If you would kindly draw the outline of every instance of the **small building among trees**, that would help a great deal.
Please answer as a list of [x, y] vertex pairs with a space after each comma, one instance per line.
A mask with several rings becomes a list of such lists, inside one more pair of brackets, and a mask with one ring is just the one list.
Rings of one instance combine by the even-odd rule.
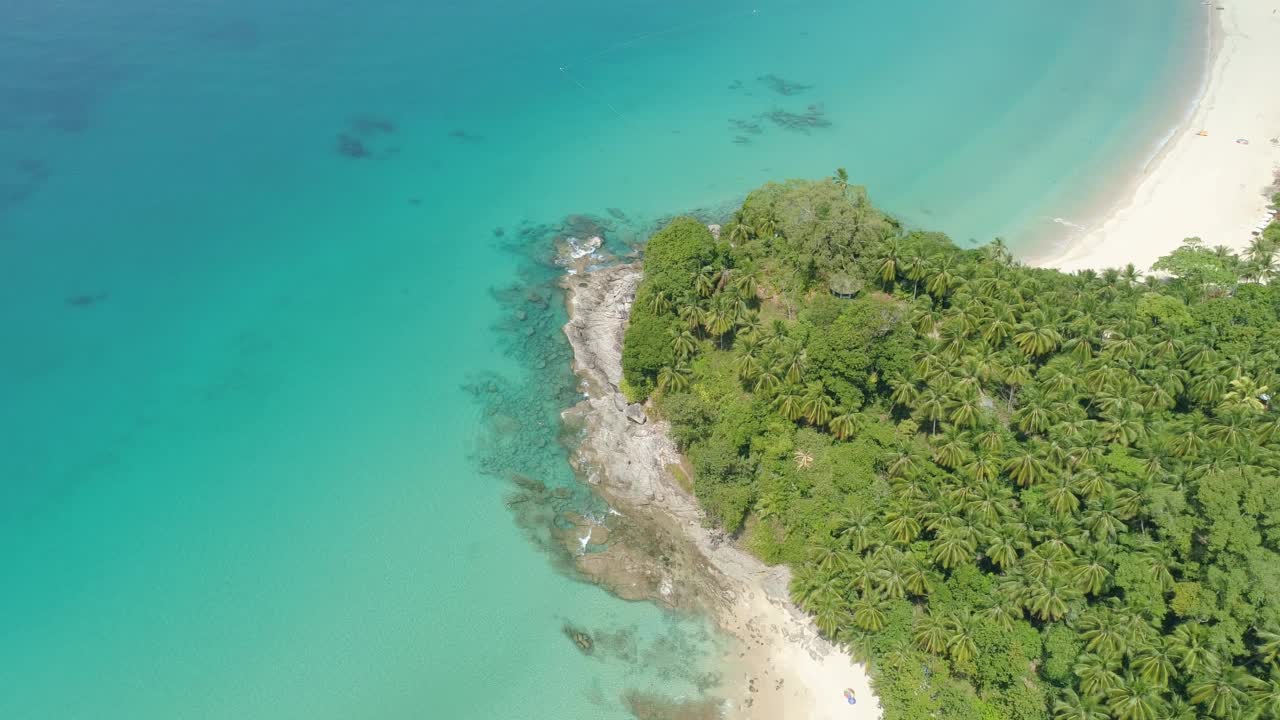
[[845, 274], [838, 274], [831, 277], [829, 283], [829, 287], [832, 294], [843, 299], [852, 299], [863, 289], [863, 283], [857, 279]]

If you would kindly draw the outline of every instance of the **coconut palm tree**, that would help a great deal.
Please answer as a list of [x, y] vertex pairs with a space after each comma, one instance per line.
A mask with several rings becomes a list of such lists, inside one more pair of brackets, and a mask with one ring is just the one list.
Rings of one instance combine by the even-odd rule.
[[1276, 246], [1265, 236], [1260, 235], [1253, 237], [1246, 249], [1245, 257], [1251, 262], [1257, 262], [1262, 259], [1272, 256], [1277, 250]]
[[959, 663], [964, 664], [976, 658], [978, 651], [972, 632], [973, 621], [971, 616], [966, 612], [952, 615], [948, 619], [949, 638], [947, 644], [948, 652], [952, 659]]
[[950, 431], [938, 437], [938, 441], [934, 446], [933, 460], [940, 465], [949, 469], [957, 468], [963, 465], [969, 456], [969, 450], [963, 436], [956, 432]]
[[902, 270], [908, 280], [912, 281], [913, 285], [912, 296], [913, 302], [917, 296], [921, 281], [925, 279], [929, 274], [931, 269], [930, 261], [922, 255], [917, 253], [907, 256], [902, 263]]
[[803, 415], [810, 424], [817, 426], [826, 426], [832, 419], [835, 406], [834, 402], [825, 392], [821, 383], [815, 383], [809, 390], [803, 402]]
[[781, 416], [793, 422], [804, 416], [804, 397], [796, 386], [792, 385], [784, 388], [774, 401], [774, 406]]
[[1018, 562], [1018, 547], [1013, 537], [998, 530], [992, 533], [989, 538], [989, 544], [985, 550], [985, 554], [992, 564], [1002, 570], [1012, 567]]
[[758, 311], [753, 310], [739, 316], [738, 322], [740, 335], [758, 336], [763, 328]]
[[1077, 624], [1077, 628], [1088, 652], [1096, 653], [1104, 657], [1121, 657], [1128, 648], [1124, 630], [1118, 623], [1116, 616], [1106, 611], [1091, 609], [1082, 615]]
[[736, 356], [733, 362], [733, 368], [739, 379], [745, 383], [752, 383], [758, 378], [762, 370], [760, 363], [753, 354], [748, 353], [744, 353]]
[[1111, 572], [1105, 560], [1105, 552], [1102, 547], [1094, 546], [1090, 550], [1088, 555], [1072, 569], [1072, 580], [1076, 582], [1081, 591], [1087, 595], [1098, 595], [1106, 586], [1111, 576]]
[[834, 638], [840, 626], [844, 624], [848, 618], [843, 602], [837, 598], [824, 598], [817, 601], [817, 606], [814, 612], [814, 623], [826, 638]]
[[743, 219], [740, 218], [730, 227], [728, 235], [731, 242], [739, 244], [745, 243], [756, 237], [756, 229]]
[[840, 188], [842, 192], [847, 191], [849, 184], [849, 176], [847, 170], [842, 167], [836, 169], [833, 175], [833, 182]]
[[832, 540], [820, 543], [810, 550], [809, 561], [821, 571], [825, 573], [839, 573], [848, 569], [849, 565], [848, 550], [840, 544]]
[[1167, 688], [1177, 675], [1172, 654], [1162, 641], [1158, 641], [1155, 645], [1143, 648], [1137, 653], [1132, 662], [1132, 667], [1144, 681], [1158, 688]]
[[1012, 336], [1013, 343], [1028, 357], [1037, 358], [1045, 355], [1057, 348], [1061, 340], [1061, 336], [1054, 328], [1043, 325], [1035, 325], [1028, 323], [1015, 328], [1019, 330]]
[[647, 307], [654, 315], [662, 315], [668, 312], [671, 307], [671, 302], [670, 298], [666, 292], [659, 290], [651, 294], [648, 300]]
[[908, 562], [904, 574], [904, 580], [906, 588], [911, 594], [918, 596], [926, 596], [933, 591], [938, 581], [937, 575], [930, 566], [927, 561], [913, 556]]
[[1273, 720], [1280, 717], [1280, 669], [1271, 663], [1267, 680], [1259, 680], [1248, 689], [1249, 694], [1252, 700], [1254, 710]]
[[1053, 702], [1053, 720], [1111, 720], [1111, 716], [1107, 708], [1104, 700], [1095, 695], [1079, 695], [1074, 691], [1069, 689], [1064, 691], [1062, 696]]
[[957, 530], [946, 530], [939, 534], [932, 544], [931, 557], [934, 562], [945, 569], [949, 570], [972, 559], [975, 549], [973, 541]]
[[702, 310], [696, 303], [688, 303], [680, 306], [678, 310], [678, 315], [685, 325], [688, 330], [696, 330], [701, 327], [702, 319]]
[[1271, 630], [1265, 629], [1256, 629], [1255, 632], [1258, 642], [1255, 651], [1258, 659], [1265, 663], [1275, 665], [1280, 657], [1280, 634]]
[[1237, 409], [1247, 413], [1261, 413], [1266, 409], [1267, 405], [1263, 398], [1269, 397], [1270, 387], [1260, 384], [1251, 377], [1244, 375], [1231, 380], [1229, 384], [1230, 389], [1223, 397], [1220, 410], [1228, 412]]
[[885, 528], [895, 541], [905, 545], [915, 539], [921, 531], [921, 526], [918, 520], [914, 515], [903, 508], [890, 511], [886, 514], [886, 521]]
[[753, 390], [758, 393], [771, 392], [779, 388], [782, 382], [778, 374], [771, 369], [764, 369], [754, 378]]
[[833, 532], [834, 536], [841, 539], [856, 553], [861, 553], [876, 542], [878, 537], [878, 519], [865, 508], [856, 508], [846, 513], [837, 523]]
[[657, 387], [659, 391], [663, 391], [682, 392], [688, 389], [691, 377], [691, 373], [687, 368], [666, 366], [660, 369], [657, 378]]
[[1050, 476], [1050, 468], [1031, 448], [1022, 448], [1006, 461], [1002, 469], [1004, 473], [1022, 487], [1028, 487], [1045, 481]]
[[679, 359], [684, 359], [693, 354], [697, 347], [697, 341], [693, 334], [687, 330], [683, 330], [674, 328], [669, 331], [670, 339], [670, 343], [675, 355]]
[[926, 612], [917, 616], [913, 625], [912, 639], [921, 649], [932, 654], [941, 655], [946, 649], [951, 634], [949, 622], [943, 617]]
[[1205, 625], [1193, 622], [1179, 624], [1168, 639], [1168, 647], [1181, 672], [1189, 675], [1203, 671], [1212, 672], [1216, 671], [1218, 666], [1218, 657], [1209, 645]]
[[955, 259], [948, 254], [936, 262], [933, 273], [926, 284], [926, 290], [936, 298], [941, 299], [946, 297], [950, 291], [963, 282], [963, 277], [956, 273]]
[[756, 221], [756, 227], [759, 237], [766, 238], [773, 238], [777, 236], [779, 232], [777, 220], [772, 214], [765, 214]]
[[1107, 691], [1106, 696], [1107, 705], [1112, 715], [1113, 720], [1160, 720], [1165, 703], [1158, 690], [1138, 678], [1128, 677], [1119, 685]]
[[1104, 413], [1101, 427], [1105, 440], [1124, 446], [1131, 446], [1140, 439], [1146, 436], [1147, 424], [1140, 410], [1129, 406], [1120, 411], [1111, 413]]
[[804, 351], [802, 349], [792, 352], [789, 360], [786, 366], [786, 373], [785, 375], [787, 382], [797, 384], [801, 382], [807, 359]]
[[1027, 610], [1043, 621], [1055, 621], [1060, 619], [1068, 613], [1069, 605], [1076, 595], [1075, 590], [1064, 581], [1056, 577], [1050, 576], [1044, 580], [1034, 581], [1028, 589], [1026, 604]]
[[902, 249], [898, 238], [893, 238], [886, 245], [878, 267], [878, 275], [887, 286], [895, 282], [902, 270]]
[[1223, 667], [1206, 676], [1187, 685], [1188, 699], [1194, 704], [1200, 706], [1212, 716], [1220, 718], [1232, 717], [1250, 705], [1249, 693], [1262, 687], [1262, 683], [1239, 667]]
[[729, 298], [720, 295], [715, 302], [703, 313], [703, 325], [710, 334], [720, 340], [734, 327], [736, 313]]
[[1112, 658], [1105, 658], [1099, 655], [1091, 653], [1081, 654], [1073, 667], [1073, 672], [1078, 679], [1078, 688], [1088, 696], [1096, 697], [1105, 696], [1107, 692], [1120, 686], [1123, 680], [1116, 671], [1119, 667], [1119, 660]]
[[1134, 287], [1141, 283], [1142, 272], [1136, 268], [1133, 263], [1128, 263], [1122, 270], [1120, 274], [1121, 279], [1128, 287]]
[[1042, 434], [1049, 430], [1059, 419], [1045, 397], [1037, 394], [1024, 398], [1022, 407], [1018, 409], [1014, 416], [1017, 426], [1021, 432], [1028, 435], [1035, 434]]
[[1049, 507], [1060, 516], [1070, 516], [1078, 509], [1080, 502], [1075, 492], [1075, 484], [1072, 477], [1063, 474], [1045, 492], [1044, 497]]
[[985, 254], [993, 261], [1002, 265], [1006, 265], [1012, 261], [1012, 255], [1008, 248], [1006, 241], [1002, 238], [996, 237], [983, 248]]
[[886, 604], [883, 599], [873, 593], [862, 593], [852, 605], [852, 617], [855, 624], [860, 628], [867, 631], [875, 632], [883, 629], [886, 621]]
[[833, 436], [840, 440], [845, 440], [852, 436], [858, 431], [859, 425], [858, 416], [849, 412], [842, 408], [840, 408], [835, 411], [835, 416], [831, 419], [829, 427]]
[[709, 297], [716, 291], [721, 272], [713, 266], [703, 266], [694, 276], [693, 281], [694, 289], [699, 296], [705, 298]]
[[953, 399], [949, 405], [949, 421], [960, 428], [970, 428], [978, 423], [982, 407], [981, 401], [976, 393], [970, 392]]

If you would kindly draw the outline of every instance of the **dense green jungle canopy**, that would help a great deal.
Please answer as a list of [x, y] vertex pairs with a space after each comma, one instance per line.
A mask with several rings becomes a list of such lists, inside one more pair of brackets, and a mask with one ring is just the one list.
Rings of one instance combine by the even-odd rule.
[[939, 718], [1114, 720], [1280, 717], [1280, 412], [1270, 396], [1280, 382], [1280, 283], [1274, 283], [1280, 227], [1273, 226], [1241, 256], [1190, 239], [1146, 275], [1134, 268], [1070, 274], [1018, 265], [1000, 242], [962, 251], [941, 234], [905, 231], [840, 174], [830, 180], [767, 185], [751, 194], [717, 241], [696, 219], [678, 218], [650, 240], [624, 351], [625, 390], [635, 398], [650, 396], [694, 467], [693, 488], [711, 517], [764, 560], [792, 565], [794, 600], [813, 614], [822, 632], [868, 660], [888, 720]]

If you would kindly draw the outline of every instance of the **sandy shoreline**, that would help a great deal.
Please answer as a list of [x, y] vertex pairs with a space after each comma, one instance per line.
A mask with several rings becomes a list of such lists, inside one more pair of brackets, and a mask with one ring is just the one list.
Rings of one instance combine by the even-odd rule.
[[1239, 250], [1250, 242], [1252, 228], [1267, 214], [1268, 190], [1280, 165], [1280, 96], [1274, 92], [1276, 72], [1280, 64], [1280, 0], [1218, 0], [1205, 8], [1211, 15], [1211, 66], [1202, 97], [1162, 150], [1144, 170], [1132, 194], [1087, 232], [1053, 255], [1026, 258], [1034, 264], [1071, 271], [1086, 268], [1119, 267], [1131, 262], [1143, 270], [1179, 245], [1185, 237], [1198, 236], [1210, 246], [1223, 245]]
[[[811, 621], [788, 598], [789, 571], [784, 567], [769, 567], [725, 541], [723, 535], [703, 526], [703, 514], [695, 499], [682, 489], [671, 471], [681, 460], [664, 422], [636, 422], [638, 407], [628, 407], [620, 392], [622, 338], [634, 293], [642, 275], [638, 264], [613, 265], [564, 278], [570, 320], [564, 328], [574, 351], [574, 369], [588, 398], [565, 413], [566, 422], [583, 424], [583, 439], [572, 460], [576, 468], [615, 509], [657, 536], [663, 559], [587, 557], [578, 566], [590, 575], [613, 571], [602, 583], [623, 597], [649, 597], [674, 607], [697, 607], [708, 612], [722, 629], [738, 638], [740, 647], [723, 660], [726, 669], [718, 695], [725, 698], [724, 716], [749, 720], [873, 720], [882, 716], [864, 667], [820, 637]], [[858, 704], [850, 706], [842, 696], [846, 687], [855, 690]]]

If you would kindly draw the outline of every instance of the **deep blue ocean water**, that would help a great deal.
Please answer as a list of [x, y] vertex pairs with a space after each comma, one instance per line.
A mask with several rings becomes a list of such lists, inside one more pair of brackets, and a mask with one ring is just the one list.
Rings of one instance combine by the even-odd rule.
[[[836, 2], [829, 0], [587, 2], [583, 0], [114, 2], [10, 0], [0, 6], [0, 671], [0, 718], [55, 718], [624, 718], [620, 695], [632, 689], [690, 698], [723, 643], [703, 622], [624, 602], [565, 576], [535, 541], [539, 528], [506, 508], [512, 471], [567, 488], [574, 483], [556, 439], [555, 409], [569, 398], [546, 252], [566, 214], [624, 211], [615, 242], [667, 212], [724, 205], [766, 179], [826, 175], [839, 165], [908, 222], [982, 240], [1001, 234], [1024, 250], [1050, 235], [1150, 153], [1195, 88], [1204, 41], [1203, 9], [1190, 0]], [[616, 651], [585, 657], [563, 636], [564, 622], [617, 635]]]

